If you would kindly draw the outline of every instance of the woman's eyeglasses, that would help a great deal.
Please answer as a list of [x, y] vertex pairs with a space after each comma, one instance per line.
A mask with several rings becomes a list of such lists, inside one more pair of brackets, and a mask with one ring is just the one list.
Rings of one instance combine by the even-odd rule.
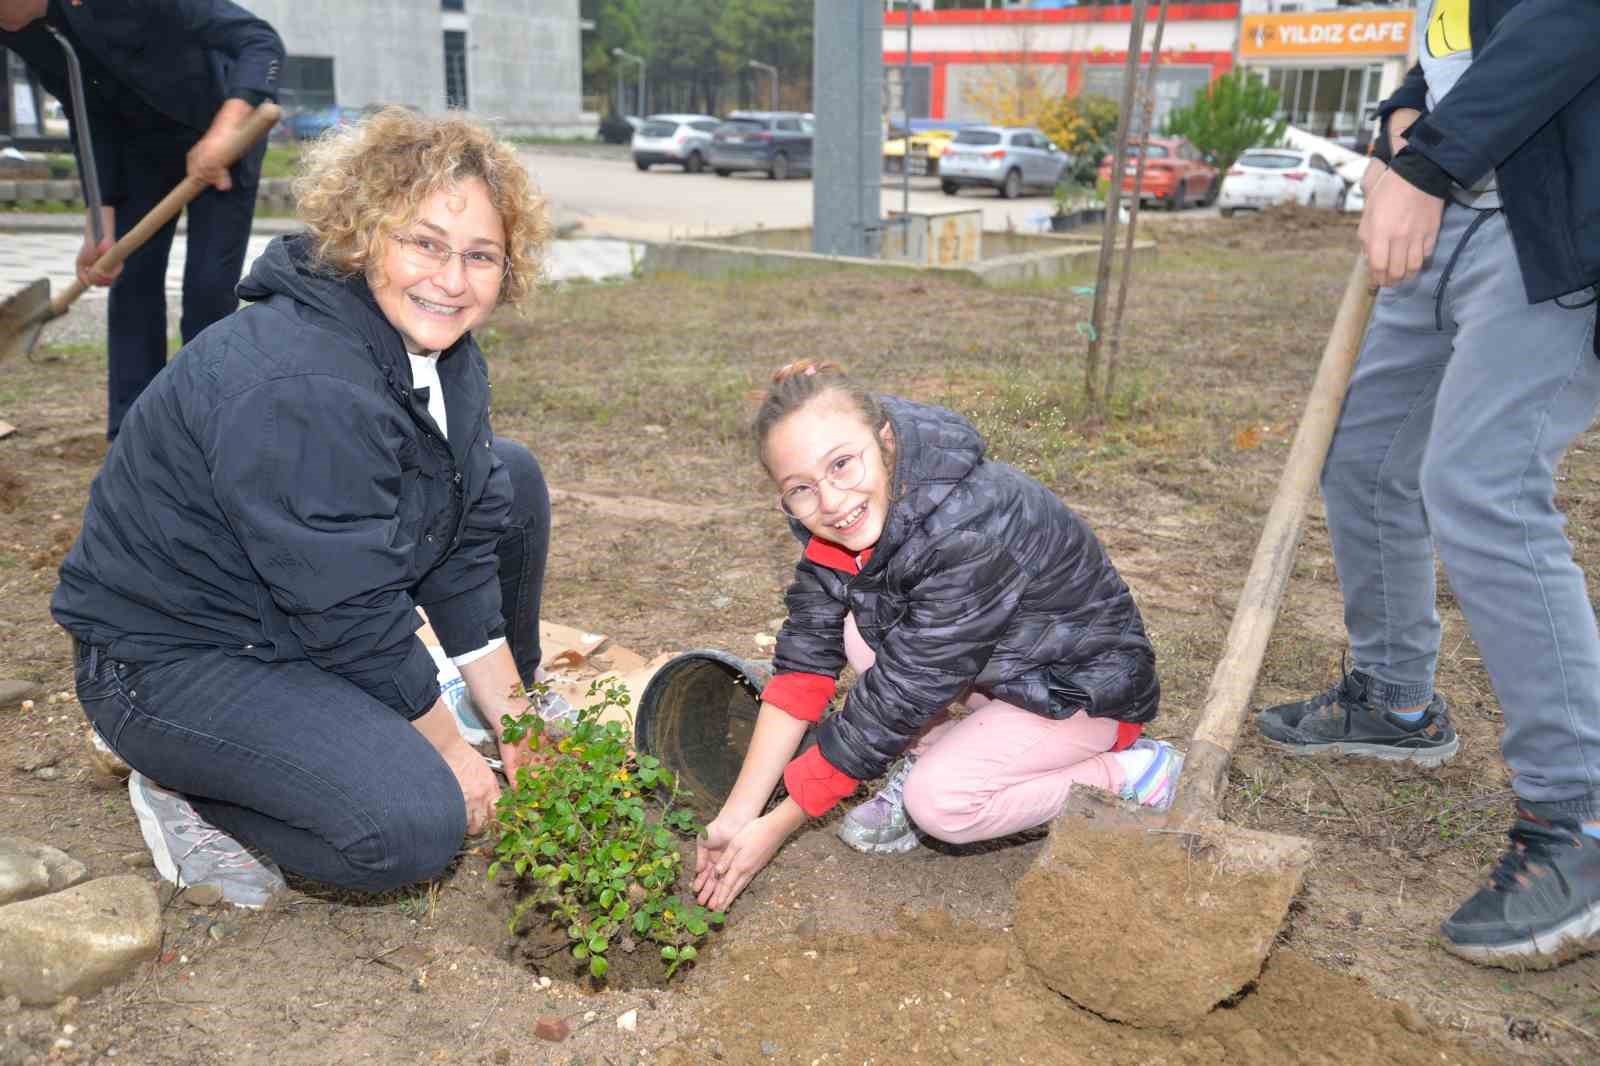
[[[779, 502], [783, 512], [793, 518], [803, 520], [817, 511], [820, 505], [820, 486], [814, 482], [803, 482], [791, 486], [780, 493]], [[864, 481], [865, 465], [863, 452], [838, 456], [829, 463], [824, 475], [824, 480], [838, 490], [844, 491], [856, 488]]]
[[466, 270], [475, 276], [487, 277], [491, 276], [504, 277], [510, 266], [509, 258], [500, 252], [490, 249], [474, 249], [466, 251], [456, 251], [442, 241], [426, 236], [391, 234], [392, 238], [401, 244], [404, 258], [416, 268], [433, 271], [444, 269], [452, 257], [459, 256]]

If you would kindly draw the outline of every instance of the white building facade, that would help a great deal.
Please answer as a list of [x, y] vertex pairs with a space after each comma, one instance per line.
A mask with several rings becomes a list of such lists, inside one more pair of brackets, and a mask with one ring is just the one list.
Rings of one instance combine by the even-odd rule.
[[492, 122], [505, 134], [593, 135], [597, 119], [581, 112], [581, 36], [578, 0], [236, 0], [274, 25], [283, 39], [288, 57], [279, 92], [287, 108], [358, 107], [395, 103], [432, 113], [456, 106]]

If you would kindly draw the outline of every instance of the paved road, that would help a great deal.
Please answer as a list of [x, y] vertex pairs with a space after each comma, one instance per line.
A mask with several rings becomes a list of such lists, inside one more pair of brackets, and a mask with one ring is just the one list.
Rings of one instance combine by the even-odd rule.
[[[720, 178], [709, 172], [691, 176], [678, 168], [663, 166], [640, 173], [628, 158], [588, 158], [562, 154], [559, 148], [529, 147], [521, 154], [561, 220], [580, 223], [582, 235], [658, 240], [718, 234], [764, 226], [770, 228], [809, 226], [812, 218], [813, 186], [809, 178], [776, 182], [751, 172]], [[965, 190], [955, 197], [945, 197], [935, 179], [912, 177], [908, 207], [913, 211], [946, 210], [956, 206], [982, 208], [986, 230], [1037, 229], [1053, 209], [1051, 197], [1040, 193], [1009, 202], [986, 190]], [[884, 211], [899, 210], [903, 203], [899, 177], [885, 175], [882, 197]], [[1178, 217], [1195, 217], [1201, 213], [1190, 210]]]

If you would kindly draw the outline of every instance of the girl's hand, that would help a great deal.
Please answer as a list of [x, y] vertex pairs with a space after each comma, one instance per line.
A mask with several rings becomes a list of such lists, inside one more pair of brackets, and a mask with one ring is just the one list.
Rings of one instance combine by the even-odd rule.
[[804, 821], [805, 815], [791, 797], [769, 814], [749, 822], [724, 841], [724, 836], [708, 836], [697, 855], [697, 874], [694, 887], [697, 901], [713, 910], [724, 910], [769, 862], [793, 830]]
[[729, 812], [725, 807], [714, 820], [706, 826], [706, 838], [696, 841], [696, 863], [692, 890], [698, 897], [706, 886], [715, 884], [717, 879], [716, 866], [724, 859], [726, 850], [743, 828], [754, 819]]

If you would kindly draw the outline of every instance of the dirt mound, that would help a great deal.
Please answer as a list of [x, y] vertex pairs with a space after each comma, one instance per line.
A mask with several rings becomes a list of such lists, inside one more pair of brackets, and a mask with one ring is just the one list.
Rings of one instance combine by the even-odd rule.
[[1223, 1063], [1233, 1066], [1338, 1066], [1382, 1062], [1391, 1066], [1488, 1066], [1492, 1062], [1430, 1029], [1403, 1003], [1377, 999], [1357, 980], [1330, 973], [1292, 952], [1280, 951], [1269, 961], [1258, 984], [1184, 1034], [1167, 1034], [1123, 1026], [1076, 1007], [1033, 979], [1010, 932], [954, 923], [941, 911], [903, 917], [895, 931], [861, 936], [827, 937], [731, 947], [716, 963], [724, 982], [701, 990], [699, 1028], [660, 1052], [659, 1061], [670, 1066], [711, 1061], [809, 1064], [834, 1061], [875, 1063], [1033, 1062], [1077, 1066], [1208, 1066]]

